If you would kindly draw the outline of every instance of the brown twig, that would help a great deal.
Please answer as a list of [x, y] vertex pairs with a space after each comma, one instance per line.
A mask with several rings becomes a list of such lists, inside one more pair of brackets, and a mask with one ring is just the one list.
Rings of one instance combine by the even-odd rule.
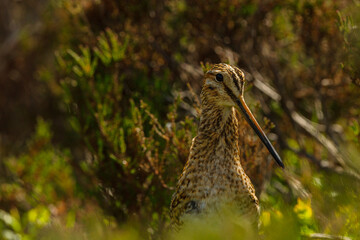
[[[305, 131], [320, 143], [337, 161], [344, 169], [347, 168], [347, 165], [342, 154], [340, 152], [333, 141], [320, 132], [319, 127], [322, 125], [317, 124], [306, 118], [295, 110], [294, 103], [289, 99], [284, 100], [282, 95], [279, 94], [276, 90], [265, 84], [265, 81], [261, 81], [261, 79], [265, 79], [257, 71], [251, 70], [251, 73], [254, 80], [254, 86], [272, 99], [277, 102], [283, 101], [286, 104], [283, 104], [286, 111], [294, 123], [301, 127]], [[352, 175], [358, 175], [357, 173], [353, 172]]]
[[317, 158], [309, 153], [304, 149], [300, 149], [298, 150], [293, 148], [286, 144], [285, 143], [285, 147], [299, 156], [301, 156], [306, 158], [316, 165], [318, 168], [326, 171], [330, 171], [334, 172], [338, 174], [346, 174], [360, 181], [360, 175], [353, 171], [349, 169], [344, 169], [343, 167], [334, 165], [334, 164], [328, 161], [322, 160]]
[[326, 239], [343, 240], [351, 240], [351, 238], [344, 236], [340, 236], [332, 235], [321, 233], [314, 233], [307, 235], [303, 235], [303, 237], [310, 239]]

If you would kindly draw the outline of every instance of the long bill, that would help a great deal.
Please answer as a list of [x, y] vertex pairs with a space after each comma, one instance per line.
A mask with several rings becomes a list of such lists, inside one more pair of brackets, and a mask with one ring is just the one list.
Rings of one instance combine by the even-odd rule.
[[241, 95], [240, 98], [236, 100], [236, 102], [246, 119], [249, 124], [253, 129], [271, 154], [277, 163], [280, 167], [284, 168], [284, 165], [280, 157], [260, 126], [246, 104], [244, 99]]

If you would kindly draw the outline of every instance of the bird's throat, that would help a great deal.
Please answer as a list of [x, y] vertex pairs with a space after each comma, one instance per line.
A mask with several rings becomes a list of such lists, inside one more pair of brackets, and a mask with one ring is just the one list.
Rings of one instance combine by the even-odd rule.
[[[212, 159], [217, 158], [213, 155], [228, 153], [234, 157], [239, 155], [238, 136], [239, 138], [238, 127], [238, 121], [236, 115], [236, 110], [231, 107], [215, 107], [213, 106], [208, 108], [204, 105], [200, 119], [200, 123], [199, 130], [196, 143], [194, 147], [198, 148], [198, 147], [202, 148], [205, 147], [204, 151], [210, 154], [207, 159], [211, 160]], [[207, 142], [206, 146], [202, 145], [203, 142]]]
[[233, 107], [224, 107], [216, 106], [218, 107], [210, 106], [203, 106], [200, 118], [199, 134], [211, 135], [216, 134], [218, 135], [225, 134], [227, 133], [223, 132], [229, 128], [237, 129], [237, 120], [235, 110]]

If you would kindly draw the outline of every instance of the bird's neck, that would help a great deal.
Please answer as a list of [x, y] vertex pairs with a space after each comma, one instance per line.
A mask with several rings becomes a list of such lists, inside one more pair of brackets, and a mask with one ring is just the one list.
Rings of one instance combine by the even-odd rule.
[[[232, 107], [222, 107], [224, 106], [217, 107], [213, 105], [209, 106], [206, 105], [202, 107], [202, 111], [200, 119], [200, 124], [198, 134], [198, 142], [207, 142], [204, 151], [210, 153], [229, 153], [232, 158], [238, 159], [240, 153], [239, 152], [238, 137], [239, 139], [238, 126], [238, 121], [236, 115], [235, 109]], [[209, 160], [218, 158], [214, 156], [206, 158]], [[227, 160], [233, 161], [229, 159]]]
[[212, 135], [210, 136], [219, 135], [237, 135], [238, 123], [236, 116], [235, 109], [232, 107], [217, 106], [213, 106], [203, 105], [200, 118], [199, 134], [204, 135]]

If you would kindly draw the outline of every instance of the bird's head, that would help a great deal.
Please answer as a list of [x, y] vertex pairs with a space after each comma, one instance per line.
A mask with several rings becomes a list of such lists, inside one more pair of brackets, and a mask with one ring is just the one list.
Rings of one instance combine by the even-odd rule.
[[210, 102], [219, 106], [228, 107], [236, 106], [236, 101], [238, 98], [243, 96], [245, 82], [245, 78], [243, 72], [239, 68], [226, 64], [222, 63], [213, 65], [211, 69], [205, 74], [204, 79], [204, 84], [202, 90], [202, 98], [206, 98], [206, 100]]
[[213, 104], [219, 107], [234, 107], [239, 110], [267, 148], [279, 166], [284, 167], [282, 160], [263, 131], [248, 107], [245, 102], [244, 97], [245, 77], [243, 72], [239, 68], [226, 64], [222, 63], [213, 65], [209, 71], [205, 73], [203, 86], [201, 96], [202, 101], [206, 101], [208, 105]]

